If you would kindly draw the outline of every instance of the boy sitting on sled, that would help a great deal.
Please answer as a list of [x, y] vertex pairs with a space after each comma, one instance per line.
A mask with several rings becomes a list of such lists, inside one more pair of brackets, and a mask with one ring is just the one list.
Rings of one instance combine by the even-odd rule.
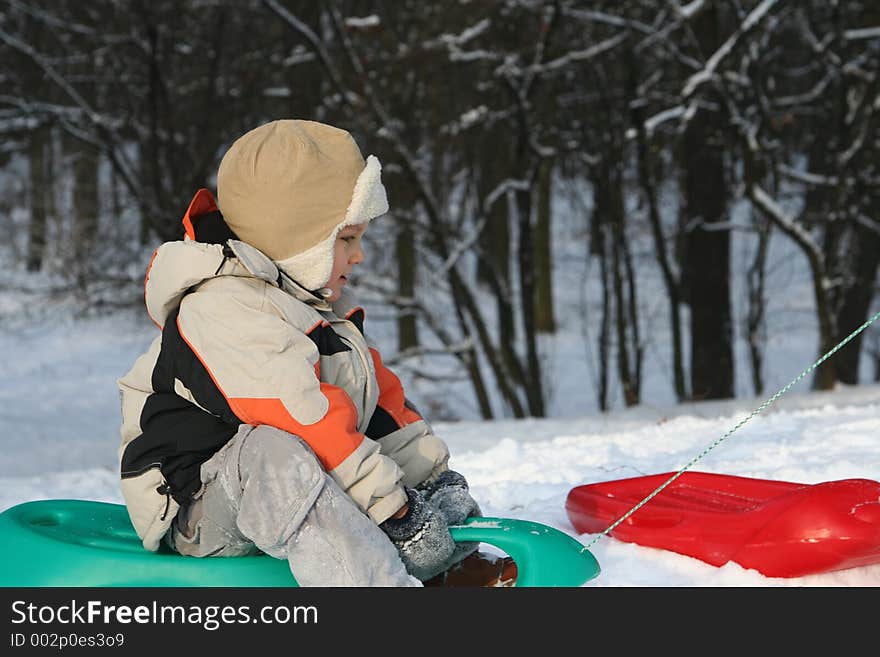
[[217, 205], [206, 189], [198, 192], [184, 218], [186, 239], [162, 244], [152, 259], [145, 285], [146, 306], [162, 333], [119, 382], [122, 398], [121, 486], [131, 520], [146, 549], [157, 550], [161, 541], [186, 556], [234, 556], [263, 552], [287, 561], [301, 586], [413, 586], [442, 573], [474, 551], [476, 544], [454, 544], [447, 527], [481, 513], [463, 476], [448, 469], [448, 448], [405, 397], [400, 384], [364, 333], [365, 314], [344, 288], [353, 269], [365, 260], [360, 241], [371, 220], [389, 209], [376, 157], [364, 159], [349, 132], [311, 121], [280, 120], [258, 127], [236, 141], [222, 159], [217, 178]]

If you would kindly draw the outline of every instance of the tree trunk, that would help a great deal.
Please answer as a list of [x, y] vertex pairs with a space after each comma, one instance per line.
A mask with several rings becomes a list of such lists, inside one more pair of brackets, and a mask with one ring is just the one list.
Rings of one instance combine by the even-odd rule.
[[[624, 402], [627, 407], [638, 405], [640, 397], [639, 373], [641, 366], [641, 348], [639, 344], [635, 291], [634, 274], [626, 240], [624, 194], [622, 179], [623, 173], [619, 167], [603, 177], [603, 184], [607, 191], [608, 225], [610, 236], [611, 264], [611, 274], [613, 281], [617, 343], [617, 353], [618, 375], [622, 384]], [[610, 167], [603, 167], [607, 173]]]
[[749, 351], [753, 389], [756, 396], [762, 395], [764, 389], [763, 374], [763, 351], [765, 340], [765, 280], [767, 253], [770, 236], [770, 226], [768, 220], [759, 217], [756, 212], [752, 222], [758, 229], [758, 243], [754, 259], [746, 274], [746, 280], [748, 289], [747, 332], [747, 340]]
[[[524, 417], [525, 413], [508, 377], [502, 359], [494, 345], [478, 304], [473, 295], [462, 279], [454, 262], [448, 269], [446, 275], [450, 286], [457, 319], [464, 339], [470, 339], [474, 330], [495, 378], [503, 400], [509, 406], [516, 417]], [[439, 210], [440, 202], [435, 199], [432, 189], [426, 182], [407, 151], [398, 144], [396, 152], [400, 158], [408, 180], [416, 190], [428, 217], [429, 238], [435, 251], [442, 261], [446, 262], [450, 256], [447, 232]], [[492, 413], [481, 372], [473, 349], [467, 353], [472, 356], [467, 364], [468, 369], [484, 418], [491, 419]], [[471, 318], [469, 323], [465, 314]]]
[[625, 275], [626, 303], [623, 310], [628, 328], [629, 341], [633, 356], [632, 361], [632, 368], [627, 370], [628, 374], [628, 386], [624, 389], [627, 406], [639, 405], [641, 398], [641, 390], [643, 358], [643, 346], [641, 342], [638, 317], [637, 284], [635, 269], [633, 265], [631, 249], [626, 237], [625, 226], [625, 214], [621, 214], [622, 218], [620, 226], [620, 248]]
[[598, 227], [593, 230], [592, 250], [599, 257], [600, 265], [600, 275], [602, 283], [602, 312], [598, 340], [599, 362], [599, 377], [598, 404], [600, 411], [608, 411], [609, 363], [609, 344], [611, 313], [611, 296], [609, 289], [611, 285], [608, 269], [608, 259], [606, 254], [605, 245], [607, 241], [604, 228], [599, 226], [598, 206], [593, 219], [593, 225]]
[[[407, 222], [400, 222], [396, 238], [396, 251], [398, 270], [398, 296], [404, 299], [415, 299], [416, 272], [416, 256], [415, 237], [411, 225]], [[403, 351], [417, 347], [419, 343], [417, 319], [411, 307], [406, 307], [398, 312], [397, 322], [398, 326], [398, 350]]]
[[[842, 340], [866, 321], [874, 293], [873, 283], [876, 279], [880, 257], [880, 238], [877, 233], [861, 225], [856, 225], [853, 230], [855, 237], [853, 241], [855, 248], [850, 257], [856, 262], [851, 270], [854, 283], [843, 291], [843, 296], [836, 322], [837, 332], [837, 341]], [[852, 342], [835, 355], [835, 368], [838, 381], [854, 385], [859, 383], [859, 365], [863, 334], [854, 337]]]
[[478, 263], [478, 274], [489, 286], [495, 298], [498, 329], [498, 343], [506, 376], [518, 387], [524, 380], [525, 376], [515, 349], [517, 337], [511, 281], [510, 225], [514, 211], [515, 201], [511, 202], [510, 193], [504, 193], [497, 197], [487, 211], [485, 205], [487, 198], [503, 180], [503, 173], [500, 169], [497, 152], [485, 148], [480, 150], [483, 159], [481, 163], [482, 170], [478, 174], [478, 202], [484, 205], [483, 211], [487, 213], [487, 222], [481, 237], [481, 250], [484, 256]]
[[531, 218], [532, 200], [531, 189], [517, 190], [516, 194], [519, 224], [519, 265], [522, 318], [526, 352], [527, 373], [520, 383], [523, 386], [531, 415], [542, 418], [545, 414], [545, 407], [542, 376], [537, 347], [534, 300], [535, 296], [535, 271], [534, 260], [535, 248], [533, 236], [534, 231]]
[[553, 294], [552, 210], [552, 192], [553, 160], [548, 158], [540, 163], [538, 181], [538, 197], [535, 236], [535, 329], [541, 333], [555, 333], [556, 329]]
[[418, 199], [411, 187], [405, 183], [403, 176], [385, 175], [385, 184], [393, 193], [394, 202], [389, 214], [394, 219], [395, 237], [395, 262], [397, 270], [397, 288], [396, 295], [401, 303], [397, 305], [397, 322], [398, 351], [402, 352], [419, 346], [417, 315], [414, 304], [416, 296], [417, 268], [416, 243], [413, 228], [420, 208]]
[[[808, 254], [813, 272], [813, 285], [820, 336], [819, 355], [826, 353], [835, 345], [834, 338], [837, 334], [835, 325], [834, 300], [836, 295], [829, 282], [835, 273], [833, 264], [836, 258], [832, 244], [836, 246], [838, 239], [838, 227], [832, 216], [833, 204], [829, 191], [826, 186], [817, 185], [806, 193], [803, 219], [807, 228], [818, 225], [825, 229], [821, 253]], [[824, 133], [827, 126], [817, 127], [819, 131], [808, 155], [808, 171], [824, 174], [831, 174], [834, 170], [828, 160], [827, 145], [833, 142], [833, 137]], [[812, 386], [814, 390], [832, 390], [837, 380], [837, 360], [833, 358], [826, 361], [815, 370]]]
[[707, 144], [712, 132], [704, 110], [699, 110], [685, 134], [685, 185], [688, 231], [688, 241], [683, 271], [686, 281], [690, 309], [691, 349], [691, 390], [694, 399], [716, 399], [733, 397], [733, 375], [731, 310], [730, 306], [729, 233], [727, 229], [712, 230], [712, 224], [723, 222], [726, 193], [721, 152]]
[[[152, 21], [154, 17], [150, 16], [150, 22], [145, 26], [146, 40], [148, 46], [147, 75], [149, 83], [147, 98], [148, 126], [149, 133], [140, 154], [141, 175], [147, 195], [153, 199], [153, 207], [162, 208], [167, 202], [163, 184], [160, 141], [161, 83], [159, 44], [159, 28]], [[155, 231], [161, 240], [179, 239], [179, 226], [175, 221], [172, 225], [170, 217], [148, 216], [141, 226], [141, 240], [143, 245], [149, 242], [151, 229]]]
[[[862, 181], [852, 184], [865, 172], [871, 171], [876, 174], [876, 138], [873, 148], [863, 148], [853, 157], [847, 158], [846, 170], [838, 165], [859, 131], [856, 115], [850, 115], [854, 104], [849, 101], [859, 90], [869, 96], [877, 91], [876, 77], [870, 84], [840, 75], [830, 96], [831, 126], [836, 129], [835, 140], [829, 144], [830, 170], [837, 174], [838, 183], [834, 190], [830, 229], [840, 225], [846, 236], [831, 244], [840, 265], [836, 267], [826, 261], [828, 271], [840, 274], [834, 277], [841, 283], [832, 292], [836, 343], [843, 340], [866, 321], [874, 294], [880, 254], [880, 238], [875, 231], [858, 222], [859, 216], [869, 221], [876, 221], [877, 202], [880, 198], [875, 192], [876, 185]], [[846, 53], [844, 30], [854, 21], [861, 27], [872, 26], [880, 13], [872, 2], [872, 9], [853, 7], [851, 14], [846, 6], [833, 6], [834, 47]], [[852, 385], [858, 384], [860, 356], [864, 334], [859, 334], [834, 357], [834, 373], [837, 380]], [[875, 111], [864, 115], [861, 122], [871, 122], [870, 133], [876, 133], [877, 121]]]
[[51, 131], [48, 125], [42, 125], [31, 133], [29, 143], [29, 173], [30, 219], [28, 229], [28, 240], [26, 260], [27, 271], [36, 272], [42, 268], [45, 258], [47, 239], [47, 218], [48, 200], [53, 192], [52, 179], [47, 170], [48, 165], [51, 160], [50, 154], [51, 144]]
[[[644, 124], [644, 114], [641, 103], [629, 102], [633, 122], [636, 129], [636, 150], [638, 179], [646, 202], [656, 258], [661, 270], [669, 304], [673, 374], [673, 385], [678, 403], [689, 398], [685, 380], [680, 311], [681, 301], [681, 283], [679, 275], [674, 271], [667, 248], [659, 206], [655, 172], [655, 162]], [[628, 48], [627, 54], [630, 65], [629, 88], [630, 99], [637, 96], [638, 61], [632, 48]]]
[[[722, 127], [718, 113], [700, 107], [688, 124], [683, 137], [683, 158], [687, 243], [683, 272], [691, 314], [691, 388], [694, 399], [728, 398], [734, 396], [734, 368], [732, 350], [732, 320], [730, 298], [730, 234], [727, 228], [713, 228], [713, 224], [718, 224], [726, 220], [726, 200], [728, 196], [724, 175]], [[697, 16], [695, 26], [704, 53], [713, 53], [720, 43], [716, 11], [714, 6]]]
[[67, 144], [71, 149], [70, 156], [74, 158], [73, 173], [73, 235], [74, 257], [77, 261], [77, 266], [82, 265], [89, 257], [98, 232], [99, 196], [98, 167], [99, 163], [98, 154], [92, 148], [81, 143], [68, 140]]

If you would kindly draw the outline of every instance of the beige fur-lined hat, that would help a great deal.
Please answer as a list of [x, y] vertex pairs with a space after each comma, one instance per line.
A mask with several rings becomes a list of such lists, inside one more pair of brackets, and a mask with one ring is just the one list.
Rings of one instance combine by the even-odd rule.
[[306, 289], [315, 290], [327, 283], [332, 269], [334, 245], [338, 232], [346, 226], [364, 223], [388, 211], [386, 191], [381, 181], [381, 164], [372, 154], [365, 161], [353, 138], [347, 131], [317, 122], [301, 120], [277, 120], [253, 129], [234, 142], [221, 161], [217, 178], [218, 206], [226, 222], [239, 239], [255, 247], [274, 260], [281, 269]]

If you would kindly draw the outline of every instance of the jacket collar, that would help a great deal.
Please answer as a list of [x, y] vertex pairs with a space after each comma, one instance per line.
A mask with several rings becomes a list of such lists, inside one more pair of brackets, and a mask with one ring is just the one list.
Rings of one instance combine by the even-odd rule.
[[238, 240], [230, 239], [227, 244], [243, 267], [254, 276], [272, 283], [289, 293], [298, 300], [323, 310], [331, 310], [330, 305], [325, 299], [314, 292], [308, 290], [284, 272], [265, 254], [251, 245]]

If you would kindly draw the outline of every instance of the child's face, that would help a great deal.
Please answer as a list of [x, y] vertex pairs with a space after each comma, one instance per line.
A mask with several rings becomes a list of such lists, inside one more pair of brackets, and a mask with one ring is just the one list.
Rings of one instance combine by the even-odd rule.
[[363, 262], [364, 258], [362, 247], [362, 238], [367, 229], [368, 223], [344, 227], [338, 234], [334, 247], [334, 262], [329, 281], [323, 286], [333, 291], [328, 300], [332, 302], [338, 300], [341, 295], [342, 287], [346, 284], [354, 266]]

